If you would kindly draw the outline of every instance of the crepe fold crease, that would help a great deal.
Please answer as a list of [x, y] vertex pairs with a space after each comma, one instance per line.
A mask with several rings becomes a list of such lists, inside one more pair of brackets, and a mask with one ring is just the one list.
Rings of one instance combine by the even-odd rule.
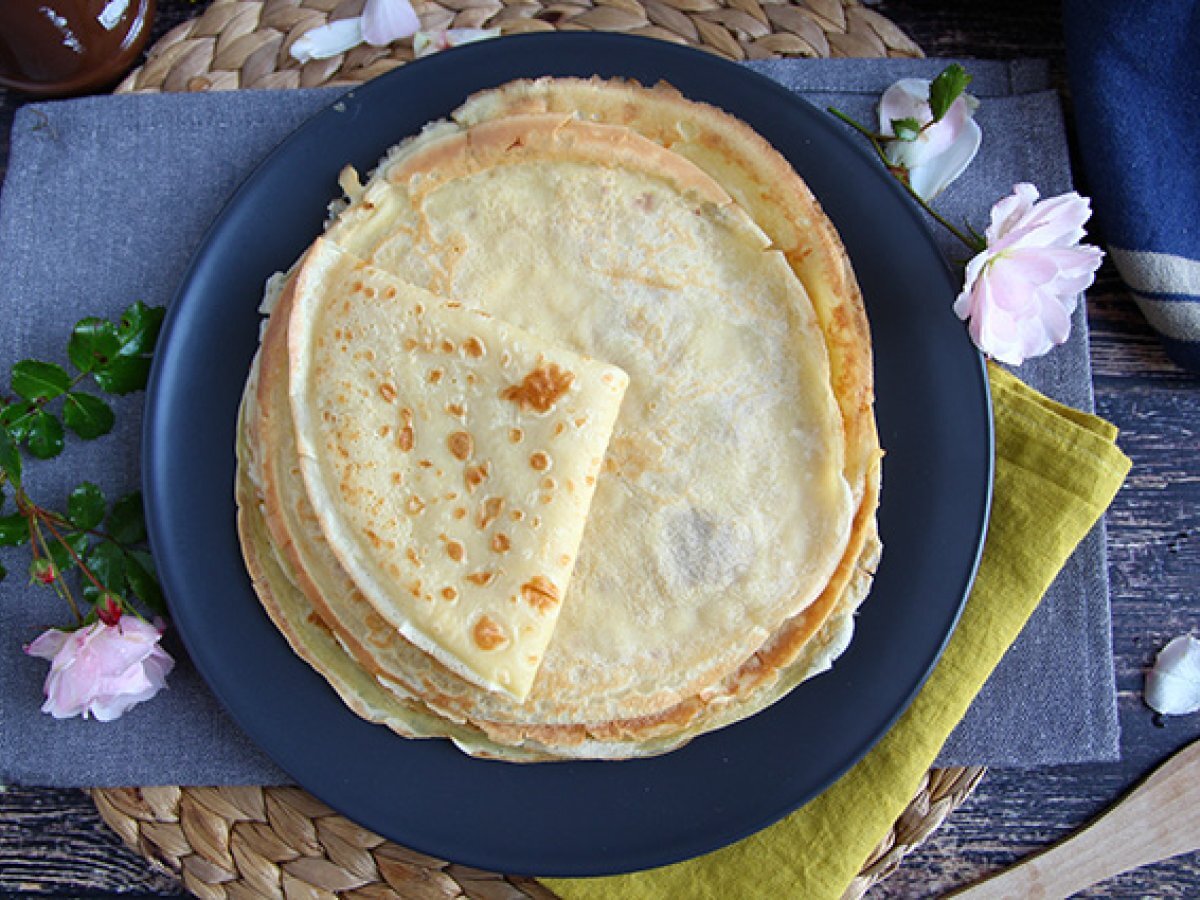
[[239, 442], [239, 526], [249, 571], [268, 614], [294, 647], [358, 713], [409, 737], [446, 736], [467, 752], [499, 759], [620, 758], [658, 754], [755, 713], [829, 665], [851, 638], [853, 613], [866, 595], [880, 550], [875, 522], [881, 453], [875, 428], [869, 334], [858, 288], [836, 232], [799, 176], [760, 136], [732, 117], [668, 88], [599, 80], [541, 79], [488, 90], [390, 151], [364, 186], [346, 172], [347, 199], [268, 303], [269, 318], [244, 396]]

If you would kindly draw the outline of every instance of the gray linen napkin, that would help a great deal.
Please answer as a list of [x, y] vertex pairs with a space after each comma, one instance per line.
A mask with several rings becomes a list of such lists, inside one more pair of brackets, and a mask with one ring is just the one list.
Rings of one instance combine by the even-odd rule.
[[[195, 247], [233, 189], [283, 137], [338, 96], [336, 90], [315, 91], [104, 97], [27, 106], [16, 115], [8, 175], [0, 205], [0, 367], [27, 356], [51, 358], [60, 353], [74, 321], [85, 314], [114, 314], [134, 300], [168, 304]], [[46, 663], [25, 657], [20, 648], [46, 627], [67, 621], [61, 603], [14, 572], [0, 588], [0, 783], [58, 786], [113, 786], [129, 784], [275, 784], [288, 780], [227, 718], [168, 631], [167, 647], [180, 662], [164, 693], [113, 723], [56, 721], [38, 712]], [[942, 764], [1038, 765], [1116, 758], [1117, 735], [1103, 534], [1098, 528], [1081, 547], [943, 752]], [[1046, 90], [1045, 68], [1034, 63], [972, 63], [973, 91], [985, 101], [978, 115], [985, 135], [981, 156], [939, 202], [949, 217], [983, 226], [991, 204], [1021, 180], [1034, 181], [1047, 196], [1070, 188], [1066, 143], [1057, 97]], [[932, 77], [944, 64], [936, 61], [845, 61], [756, 62], [753, 67], [803, 93], [818, 106], [834, 105], [867, 122], [879, 93], [898, 77]], [[78, 480], [92, 479], [112, 496], [138, 487], [141, 395], [119, 401], [117, 431], [93, 444], [75, 443], [54, 463], [33, 464], [29, 477], [39, 496], [57, 504]], [[1069, 345], [1020, 368], [1020, 376], [1062, 402], [1092, 409], [1085, 323], [1081, 312]], [[961, 253], [948, 241], [943, 245], [952, 259]]]

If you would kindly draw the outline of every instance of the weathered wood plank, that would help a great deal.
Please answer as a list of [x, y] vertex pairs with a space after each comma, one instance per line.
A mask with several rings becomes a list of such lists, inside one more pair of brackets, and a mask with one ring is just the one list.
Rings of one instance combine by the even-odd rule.
[[[870, 897], [884, 900], [932, 897], [1003, 868], [1069, 835], [1080, 825], [1099, 815], [1139, 772], [1129, 765], [1054, 769], [1031, 772], [991, 770], [971, 798], [951, 816], [926, 844], [916, 850], [893, 876], [873, 890]], [[1134, 897], [1179, 898], [1196, 896], [1196, 887], [1200, 882], [1200, 854], [1189, 854], [1112, 880], [1078, 896], [1123, 898]]]
[[15, 99], [10, 98], [6, 92], [0, 89], [0, 183], [2, 183], [7, 168], [13, 120], [17, 106]]
[[151, 867], [143, 858], [127, 849], [99, 816], [88, 795], [84, 791], [10, 787], [0, 791], [0, 897], [21, 892], [77, 896], [85, 892], [119, 894], [129, 896], [180, 896], [177, 881]]

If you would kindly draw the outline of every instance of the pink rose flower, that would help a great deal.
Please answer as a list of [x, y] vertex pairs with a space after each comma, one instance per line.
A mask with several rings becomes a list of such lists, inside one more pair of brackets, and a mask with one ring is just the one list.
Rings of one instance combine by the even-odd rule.
[[991, 223], [985, 233], [986, 247], [967, 264], [964, 286], [952, 307], [961, 320], [969, 320], [969, 334], [980, 349], [1001, 362], [1016, 365], [1031, 357], [1042, 355], [1067, 339], [1078, 295], [1091, 285], [1104, 255], [1097, 247], [1079, 244], [1085, 233], [1082, 226], [1091, 215], [1089, 200], [1073, 192], [1040, 201], [1037, 187], [1024, 183], [1015, 185], [1013, 194], [999, 201], [991, 211]]
[[25, 648], [27, 654], [52, 661], [45, 683], [46, 701], [41, 710], [57, 719], [91, 715], [105, 723], [117, 718], [131, 707], [156, 695], [165, 685], [166, 677], [174, 666], [174, 661], [159, 645], [161, 633], [157, 628], [132, 616], [123, 616], [113, 626], [99, 622], [71, 633], [50, 628]]
[[916, 194], [926, 201], [933, 199], [963, 172], [977, 154], [981, 141], [981, 130], [972, 117], [979, 104], [976, 98], [965, 93], [956, 98], [940, 121], [929, 125], [933, 118], [929, 100], [931, 81], [922, 79], [902, 79], [887, 89], [881, 99], [879, 109], [880, 134], [894, 135], [893, 120], [915, 119], [922, 128], [914, 140], [892, 140], [885, 143], [884, 151], [890, 163], [907, 170], [909, 183]]

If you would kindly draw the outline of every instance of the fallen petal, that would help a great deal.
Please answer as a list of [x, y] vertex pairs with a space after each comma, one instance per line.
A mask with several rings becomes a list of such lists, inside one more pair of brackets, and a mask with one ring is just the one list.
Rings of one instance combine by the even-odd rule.
[[413, 38], [414, 57], [421, 58], [443, 50], [482, 40], [498, 37], [501, 33], [499, 28], [461, 28], [435, 31], [418, 31]]
[[981, 130], [972, 117], [979, 104], [976, 98], [966, 94], [958, 96], [940, 120], [934, 123], [929, 100], [932, 83], [923, 79], [902, 79], [889, 87], [881, 97], [878, 109], [880, 135], [889, 136], [896, 134], [893, 122], [910, 119], [921, 127], [910, 140], [885, 140], [883, 152], [891, 165], [907, 171], [909, 184], [918, 196], [927, 201], [935, 197], [963, 172], [975, 156], [981, 142]]
[[353, 48], [363, 43], [362, 20], [358, 17], [334, 21], [306, 32], [293, 43], [289, 51], [290, 55], [299, 62], [306, 63], [315, 59], [326, 59]]
[[1146, 677], [1145, 690], [1145, 700], [1149, 706], [1164, 715], [1184, 715], [1200, 710], [1200, 641], [1188, 634], [1173, 639], [1158, 655], [1155, 664]]

